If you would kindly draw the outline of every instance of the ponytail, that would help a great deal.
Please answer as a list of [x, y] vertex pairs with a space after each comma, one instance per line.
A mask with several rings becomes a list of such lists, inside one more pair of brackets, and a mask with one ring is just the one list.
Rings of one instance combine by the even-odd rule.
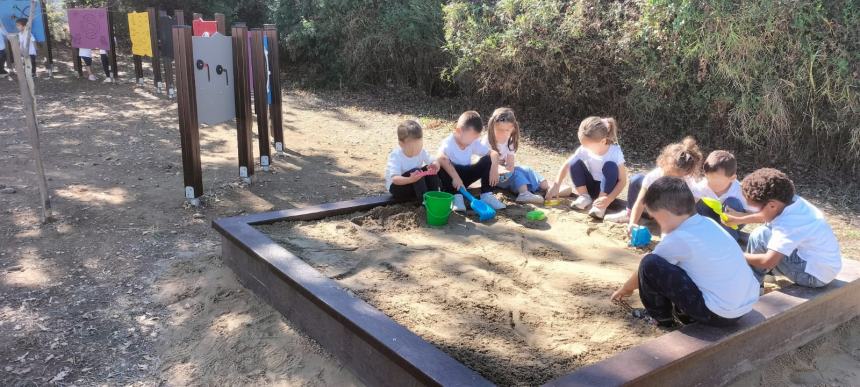
[[703, 157], [696, 140], [691, 135], [684, 138], [681, 142], [668, 145], [664, 148], [657, 160], [657, 165], [665, 171], [670, 170], [676, 171], [685, 176], [699, 176]]

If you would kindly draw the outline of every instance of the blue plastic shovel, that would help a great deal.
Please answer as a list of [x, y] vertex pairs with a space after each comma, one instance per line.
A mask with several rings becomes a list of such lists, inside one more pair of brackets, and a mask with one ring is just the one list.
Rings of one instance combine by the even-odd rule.
[[496, 216], [496, 211], [492, 207], [485, 203], [477, 199], [468, 192], [465, 188], [461, 186], [459, 191], [463, 196], [469, 200], [472, 210], [477, 213], [480, 221], [486, 221], [492, 219]]

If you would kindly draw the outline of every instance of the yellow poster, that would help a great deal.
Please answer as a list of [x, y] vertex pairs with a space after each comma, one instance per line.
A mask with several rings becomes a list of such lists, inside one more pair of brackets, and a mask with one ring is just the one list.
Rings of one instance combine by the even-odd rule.
[[130, 37], [132, 45], [132, 53], [135, 55], [152, 57], [152, 53], [150, 27], [147, 12], [132, 12], [128, 14], [128, 20]]

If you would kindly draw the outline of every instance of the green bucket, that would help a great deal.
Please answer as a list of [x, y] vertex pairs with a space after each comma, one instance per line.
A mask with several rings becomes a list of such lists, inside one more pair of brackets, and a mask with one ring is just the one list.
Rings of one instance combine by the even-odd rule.
[[426, 212], [427, 223], [431, 226], [443, 226], [447, 224], [451, 212], [453, 201], [453, 195], [449, 193], [438, 191], [429, 191], [424, 194], [424, 204]]

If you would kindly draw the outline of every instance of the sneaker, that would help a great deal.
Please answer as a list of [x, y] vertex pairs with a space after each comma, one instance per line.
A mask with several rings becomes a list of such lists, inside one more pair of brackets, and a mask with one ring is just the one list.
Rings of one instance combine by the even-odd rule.
[[91, 81], [96, 81], [97, 79], [97, 77], [96, 76], [91, 74], [90, 76], [89, 74], [88, 80]]
[[109, 78], [105, 78], [103, 82], [106, 83], [111, 83], [113, 82], [113, 78], [111, 77], [107, 77]]
[[462, 194], [456, 194], [454, 195], [453, 204], [453, 210], [459, 212], [465, 212], [466, 208], [464, 202], [464, 198]]
[[579, 195], [571, 204], [571, 207], [581, 210], [586, 209], [593, 201], [588, 193]]
[[658, 320], [652, 317], [645, 309], [641, 308], [636, 308], [631, 311], [631, 315], [635, 318], [640, 319], [646, 323], [650, 325], [671, 329], [678, 328], [679, 324], [674, 319], [662, 320]]
[[520, 203], [524, 203], [541, 204], [544, 202], [544, 198], [542, 196], [529, 192], [524, 192], [517, 195], [516, 202]]
[[603, 217], [604, 221], [607, 221], [615, 223], [625, 224], [629, 222], [629, 215], [627, 210], [623, 210], [612, 214], [608, 214]]
[[603, 219], [607, 210], [604, 207], [603, 209], [593, 206], [592, 207], [588, 213], [591, 217], [593, 217], [597, 219]]
[[506, 208], [506, 205], [500, 202], [491, 192], [481, 194], [480, 200], [494, 209], [498, 210]]

